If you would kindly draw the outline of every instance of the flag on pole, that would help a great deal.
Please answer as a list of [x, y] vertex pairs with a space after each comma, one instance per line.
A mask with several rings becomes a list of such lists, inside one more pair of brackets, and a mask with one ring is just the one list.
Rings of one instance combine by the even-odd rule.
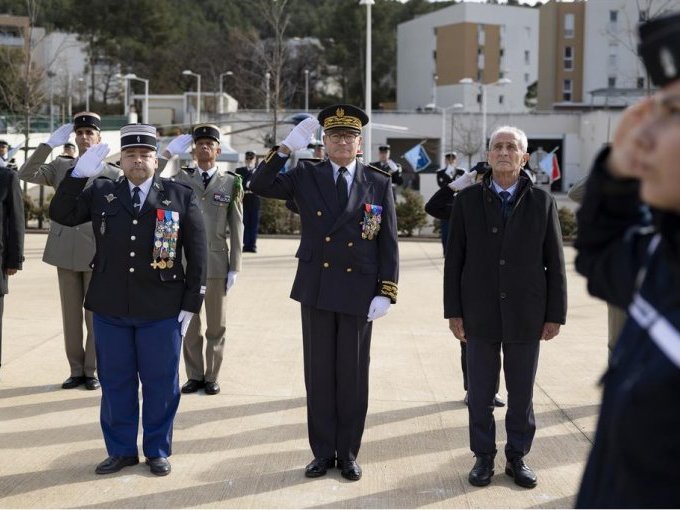
[[561, 174], [559, 166], [557, 157], [555, 153], [557, 149], [556, 147], [540, 161], [539, 164], [540, 169], [550, 178], [550, 184], [557, 180], [561, 178]]
[[414, 170], [415, 172], [419, 172], [427, 167], [431, 164], [431, 160], [423, 146], [419, 143], [405, 153], [403, 157], [407, 160]]

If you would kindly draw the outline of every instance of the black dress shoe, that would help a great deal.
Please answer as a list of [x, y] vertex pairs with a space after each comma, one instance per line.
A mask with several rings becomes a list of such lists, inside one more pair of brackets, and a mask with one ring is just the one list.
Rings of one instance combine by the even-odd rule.
[[214, 395], [219, 393], [220, 391], [220, 387], [218, 383], [216, 382], [205, 382], [204, 389], [205, 389], [205, 393], [209, 395]]
[[494, 397], [493, 403], [495, 407], [504, 407], [506, 404], [504, 400], [500, 398], [499, 394], [496, 394]]
[[505, 473], [514, 479], [515, 484], [525, 488], [534, 488], [537, 484], [537, 477], [533, 471], [525, 464], [522, 458], [515, 458], [517, 459], [508, 460], [505, 469]]
[[157, 476], [165, 476], [171, 473], [171, 466], [167, 458], [163, 457], [156, 457], [154, 458], [147, 458], [145, 462], [150, 468], [151, 473]]
[[95, 390], [100, 388], [100, 384], [97, 378], [95, 377], [85, 377], [85, 388], [88, 390]]
[[469, 473], [468, 480], [471, 485], [480, 487], [488, 485], [491, 481], [491, 478], [494, 474], [494, 457], [491, 455], [477, 455], [475, 464], [473, 468]]
[[196, 393], [199, 389], [203, 388], [205, 384], [204, 381], [195, 380], [190, 378], [181, 388], [181, 392], [186, 394], [189, 393]]
[[95, 470], [95, 474], [109, 474], [117, 472], [126, 467], [135, 465], [139, 463], [139, 460], [137, 456], [110, 456], [98, 465]]
[[338, 460], [338, 467], [341, 471], [341, 475], [346, 479], [353, 481], [357, 481], [361, 478], [362, 474], [362, 470], [356, 461], [350, 460]]
[[328, 469], [335, 466], [335, 458], [324, 458], [320, 457], [315, 459], [305, 467], [305, 476], [310, 478], [314, 478], [319, 477], [325, 475]]
[[85, 384], [86, 380], [85, 376], [71, 376], [62, 383], [62, 389], [72, 389], [84, 384]]

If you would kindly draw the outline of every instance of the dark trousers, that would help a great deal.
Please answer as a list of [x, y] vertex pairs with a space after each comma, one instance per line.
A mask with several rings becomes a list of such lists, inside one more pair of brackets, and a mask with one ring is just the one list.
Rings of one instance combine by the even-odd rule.
[[355, 460], [360, 448], [368, 405], [368, 384], [372, 322], [367, 322], [366, 317], [332, 312], [301, 305], [303, 339], [305, 382], [307, 397], [308, 427], [309, 441], [314, 457], [337, 458], [341, 460]]
[[[463, 386], [465, 391], [468, 391], [468, 384], [467, 355], [467, 342], [460, 342], [461, 354], [460, 358], [463, 377]], [[495, 393], [497, 394], [499, 390], [500, 374], [496, 381], [496, 386]]]
[[112, 456], [138, 456], [137, 441], [139, 414], [138, 385], [141, 379], [143, 402], [142, 412], [143, 436], [143, 452], [146, 457], [167, 457], [171, 455], [173, 423], [180, 399], [179, 378], [178, 370], [181, 342], [180, 324], [175, 317], [152, 321], [139, 319], [104, 316], [95, 313], [93, 319], [98, 370], [102, 391], [100, 420], [108, 454]]
[[259, 224], [260, 210], [260, 205], [259, 200], [256, 202], [252, 200], [244, 200], [244, 206], [243, 217], [244, 229], [243, 250], [250, 251], [256, 250], [256, 244]]
[[2, 328], [3, 322], [2, 320], [4, 312], [4, 294], [0, 294], [0, 367], [2, 363]]
[[529, 453], [536, 429], [532, 398], [539, 353], [539, 342], [519, 343], [493, 343], [468, 338], [467, 347], [469, 431], [471, 450], [477, 455], [496, 455], [494, 410], [493, 399], [499, 375], [501, 359], [501, 347], [503, 351], [503, 368], [508, 396], [506, 419], [507, 444], [504, 451], [508, 459], [520, 458]]

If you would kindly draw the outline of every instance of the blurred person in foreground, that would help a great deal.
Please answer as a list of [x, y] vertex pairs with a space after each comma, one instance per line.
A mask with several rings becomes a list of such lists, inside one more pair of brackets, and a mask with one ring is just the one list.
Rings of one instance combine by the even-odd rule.
[[548, 193], [535, 187], [523, 171], [528, 159], [526, 134], [516, 127], [504, 126], [496, 129], [490, 138], [488, 160], [491, 169], [479, 183], [461, 190], [454, 199], [444, 273], [444, 312], [454, 336], [467, 344], [468, 396], [470, 447], [477, 460], [468, 477], [469, 483], [476, 486], [488, 486], [493, 475], [496, 450], [493, 399], [501, 367], [501, 349], [503, 353], [503, 369], [508, 396], [508, 404], [505, 422], [507, 435], [505, 472], [519, 487], [534, 488], [538, 478], [523, 460], [531, 448], [536, 428], [533, 406], [533, 389], [538, 362], [540, 341], [555, 338], [566, 318], [566, 276], [560, 227], [555, 199]]
[[[677, 161], [680, 142], [680, 12], [645, 22], [639, 26], [640, 42], [639, 53], [650, 77], [660, 91], [628, 108], [621, 117], [612, 144], [598, 155], [587, 183], [584, 201], [578, 213], [578, 228], [576, 269], [588, 278], [588, 289], [594, 295], [627, 310], [628, 318], [613, 353], [609, 367], [603, 378], [604, 390], [595, 440], [585, 471], [576, 506], [584, 508], [676, 508], [680, 507], [680, 323], [680, 166]], [[648, 226], [643, 204], [652, 208], [653, 226]]]

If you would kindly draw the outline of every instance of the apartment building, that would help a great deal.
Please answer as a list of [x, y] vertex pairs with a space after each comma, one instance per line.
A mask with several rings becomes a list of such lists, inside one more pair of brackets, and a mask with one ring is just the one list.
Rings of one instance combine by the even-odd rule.
[[[488, 113], [513, 113], [527, 111], [524, 101], [528, 86], [536, 81], [538, 68], [538, 36], [539, 8], [471, 3], [460, 3], [413, 19], [398, 26], [397, 72], [397, 110], [431, 110], [461, 103], [466, 111], [480, 111], [482, 104], [482, 94], [479, 85], [483, 83]], [[459, 83], [465, 79], [478, 85]]]

